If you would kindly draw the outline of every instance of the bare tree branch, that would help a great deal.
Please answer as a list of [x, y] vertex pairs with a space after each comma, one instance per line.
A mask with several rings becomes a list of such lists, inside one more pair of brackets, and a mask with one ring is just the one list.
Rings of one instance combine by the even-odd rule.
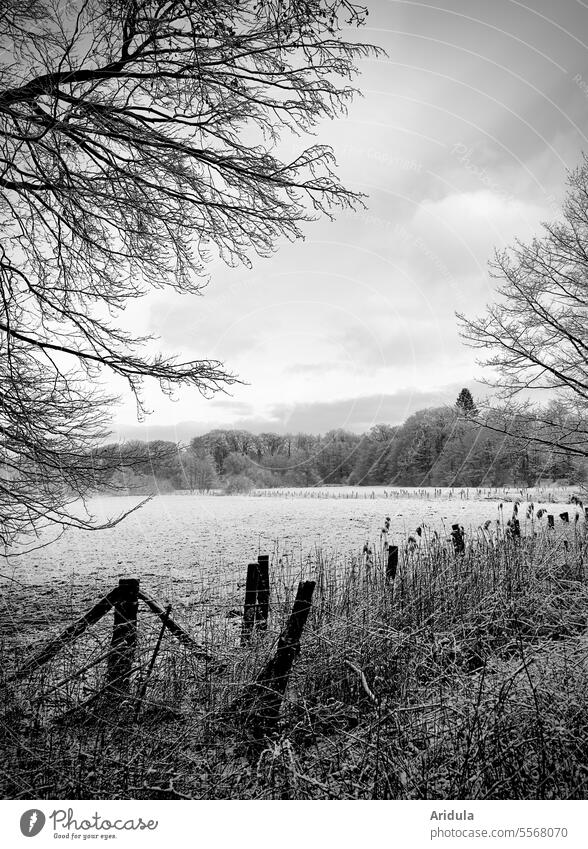
[[[512, 249], [497, 254], [491, 267], [495, 277], [501, 281], [497, 291], [498, 298], [480, 319], [469, 319], [458, 313], [463, 338], [472, 346], [486, 352], [482, 364], [492, 369], [493, 375], [485, 381], [497, 390], [502, 406], [495, 404], [485, 425], [521, 439], [552, 447], [556, 451], [586, 457], [588, 452], [588, 162], [586, 156], [581, 166], [569, 176], [569, 190], [563, 209], [562, 221], [544, 225], [544, 234], [527, 245], [518, 241]], [[537, 407], [526, 401], [522, 405], [516, 401], [521, 394], [538, 393], [544, 403]], [[514, 434], [512, 422], [517, 422]]]
[[356, 59], [380, 52], [369, 45], [343, 40], [342, 24], [361, 25], [367, 12], [345, 0], [208, 0], [6, 0], [0, 19], [0, 295], [0, 541], [7, 546], [19, 535], [47, 524], [93, 527], [72, 510], [76, 501], [110, 473], [121, 457], [91, 465], [95, 445], [106, 437], [110, 407], [117, 400], [100, 391], [100, 379], [109, 373], [122, 377], [136, 400], [139, 414], [144, 414], [143, 380], [156, 379], [164, 392], [191, 385], [206, 394], [222, 390], [237, 379], [216, 360], [145, 354], [153, 340], [128, 333], [121, 320], [126, 305], [155, 288], [198, 294], [206, 283], [208, 262], [218, 256], [230, 264], [251, 263], [253, 255], [269, 256], [280, 238], [298, 239], [307, 220], [362, 201], [337, 181], [333, 151], [320, 143], [301, 150], [290, 160], [281, 158], [284, 135], [309, 133], [321, 121], [344, 113], [355, 91], [350, 84]]

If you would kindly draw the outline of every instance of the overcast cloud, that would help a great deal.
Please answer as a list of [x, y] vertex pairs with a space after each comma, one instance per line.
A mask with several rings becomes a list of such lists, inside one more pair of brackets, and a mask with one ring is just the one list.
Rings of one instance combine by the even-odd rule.
[[[161, 336], [160, 348], [176, 351], [184, 357], [217, 357], [247, 383], [209, 401], [189, 391], [172, 403], [150, 389], [147, 396], [153, 412], [146, 427], [137, 428], [132, 403], [121, 406], [114, 428], [123, 436], [186, 436], [217, 426], [320, 432], [339, 426], [362, 432], [377, 422], [397, 423], [419, 407], [452, 401], [461, 385], [477, 390], [475, 354], [460, 342], [454, 311], [477, 314], [491, 298], [495, 284], [486, 267], [494, 249], [538, 233], [541, 221], [553, 218], [564, 193], [566, 168], [575, 168], [586, 145], [588, 105], [588, 55], [585, 40], [587, 8], [577, 0], [518, 2], [511, 0], [447, 0], [424, 3], [374, 0], [362, 38], [386, 48], [389, 57], [363, 63], [357, 83], [365, 95], [352, 105], [347, 118], [322, 126], [317, 137], [335, 147], [342, 181], [367, 195], [367, 209], [308, 225], [304, 242], [282, 245], [272, 259], [256, 261], [252, 270], [213, 267], [211, 283], [201, 299], [159, 293], [135, 309], [128, 321]], [[303, 142], [295, 140], [292, 156]]]

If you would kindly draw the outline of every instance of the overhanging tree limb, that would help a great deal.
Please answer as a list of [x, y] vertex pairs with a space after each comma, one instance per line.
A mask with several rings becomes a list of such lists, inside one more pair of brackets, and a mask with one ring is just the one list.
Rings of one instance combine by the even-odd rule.
[[92, 447], [106, 435], [110, 408], [115, 399], [100, 389], [100, 377], [109, 373], [125, 378], [143, 414], [142, 383], [152, 377], [167, 391], [190, 385], [204, 392], [220, 391], [237, 378], [217, 360], [143, 354], [150, 339], [131, 334], [122, 324], [124, 306], [155, 288], [198, 294], [206, 283], [208, 262], [218, 256], [233, 265], [271, 254], [278, 240], [299, 238], [305, 221], [361, 202], [361, 197], [338, 183], [332, 149], [320, 144], [300, 148], [290, 160], [282, 157], [284, 136], [311, 132], [318, 122], [344, 112], [355, 91], [350, 83], [357, 59], [380, 52], [369, 45], [347, 41], [342, 34], [342, 24], [362, 24], [366, 10], [344, 0], [168, 0], [77, 0], [46, 3], [41, 0], [6, 0], [0, 20], [0, 247], [0, 508], [4, 544], [47, 523], [80, 523], [71, 506], [80, 495], [107, 480], [112, 468], [104, 456], [91, 474]]

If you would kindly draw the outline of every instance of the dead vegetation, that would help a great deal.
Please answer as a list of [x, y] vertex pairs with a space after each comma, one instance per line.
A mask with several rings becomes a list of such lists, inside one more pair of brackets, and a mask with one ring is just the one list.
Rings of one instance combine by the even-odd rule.
[[[166, 633], [161, 638], [161, 620], [139, 608], [138, 642], [131, 689], [124, 700], [108, 698], [103, 690], [112, 621], [108, 616], [33, 674], [15, 678], [29, 652], [20, 641], [4, 637], [0, 713], [2, 741], [2, 795], [7, 798], [266, 798], [295, 799], [403, 798], [413, 799], [588, 798], [588, 589], [585, 571], [587, 540], [584, 522], [522, 539], [473, 540], [461, 555], [439, 538], [422, 539], [419, 547], [402, 549], [395, 582], [386, 581], [385, 567], [377, 556], [371, 566], [360, 557], [331, 557], [320, 551], [295, 565], [271, 565], [271, 608], [267, 631], [254, 631], [251, 642], [241, 647], [242, 587], [224, 588], [224, 596], [173, 612], [204, 650], [196, 653]], [[241, 698], [271, 655], [292, 604], [299, 579], [316, 580], [313, 604], [277, 724], [262, 740], [254, 735]], [[25, 592], [15, 587], [3, 598], [15, 625], [27, 618]], [[55, 607], [55, 631], [70, 623], [58, 620]]]

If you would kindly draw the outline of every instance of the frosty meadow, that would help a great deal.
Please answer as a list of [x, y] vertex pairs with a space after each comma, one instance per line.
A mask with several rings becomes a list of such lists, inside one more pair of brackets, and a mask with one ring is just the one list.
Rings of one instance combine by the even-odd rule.
[[[66, 534], [52, 545], [26, 555], [27, 581], [3, 579], [3, 719], [19, 729], [6, 741], [5, 795], [81, 798], [475, 798], [584, 797], [584, 788], [576, 769], [585, 745], [582, 729], [588, 669], [583, 662], [587, 601], [585, 585], [586, 524], [582, 508], [564, 490], [523, 493], [534, 502], [519, 502], [521, 492], [503, 491], [501, 502], [483, 490], [411, 491], [330, 489], [237, 496], [161, 496], [128, 517], [122, 529]], [[48, 642], [115, 585], [120, 576], [140, 577], [140, 591], [160, 602], [159, 617], [140, 599], [132, 616], [132, 643], [125, 618], [105, 616], [52, 653], [50, 661], [29, 665]], [[248, 598], [245, 565], [260, 553], [269, 554], [269, 619], [262, 623]], [[383, 513], [390, 514], [389, 542], [399, 546], [398, 573], [389, 576], [380, 536]], [[113, 687], [111, 655], [122, 647], [130, 651], [124, 687]], [[456, 517], [466, 532], [463, 552], [453, 545], [449, 524]], [[310, 599], [297, 623], [296, 586], [310, 588]], [[521, 537], [509, 534], [507, 523], [514, 509], [521, 515]], [[165, 626], [167, 616], [190, 638], [180, 641]], [[95, 502], [96, 510], [112, 512], [117, 498]], [[364, 540], [371, 541], [370, 558], [362, 550]], [[287, 670], [275, 671], [285, 657]]]

